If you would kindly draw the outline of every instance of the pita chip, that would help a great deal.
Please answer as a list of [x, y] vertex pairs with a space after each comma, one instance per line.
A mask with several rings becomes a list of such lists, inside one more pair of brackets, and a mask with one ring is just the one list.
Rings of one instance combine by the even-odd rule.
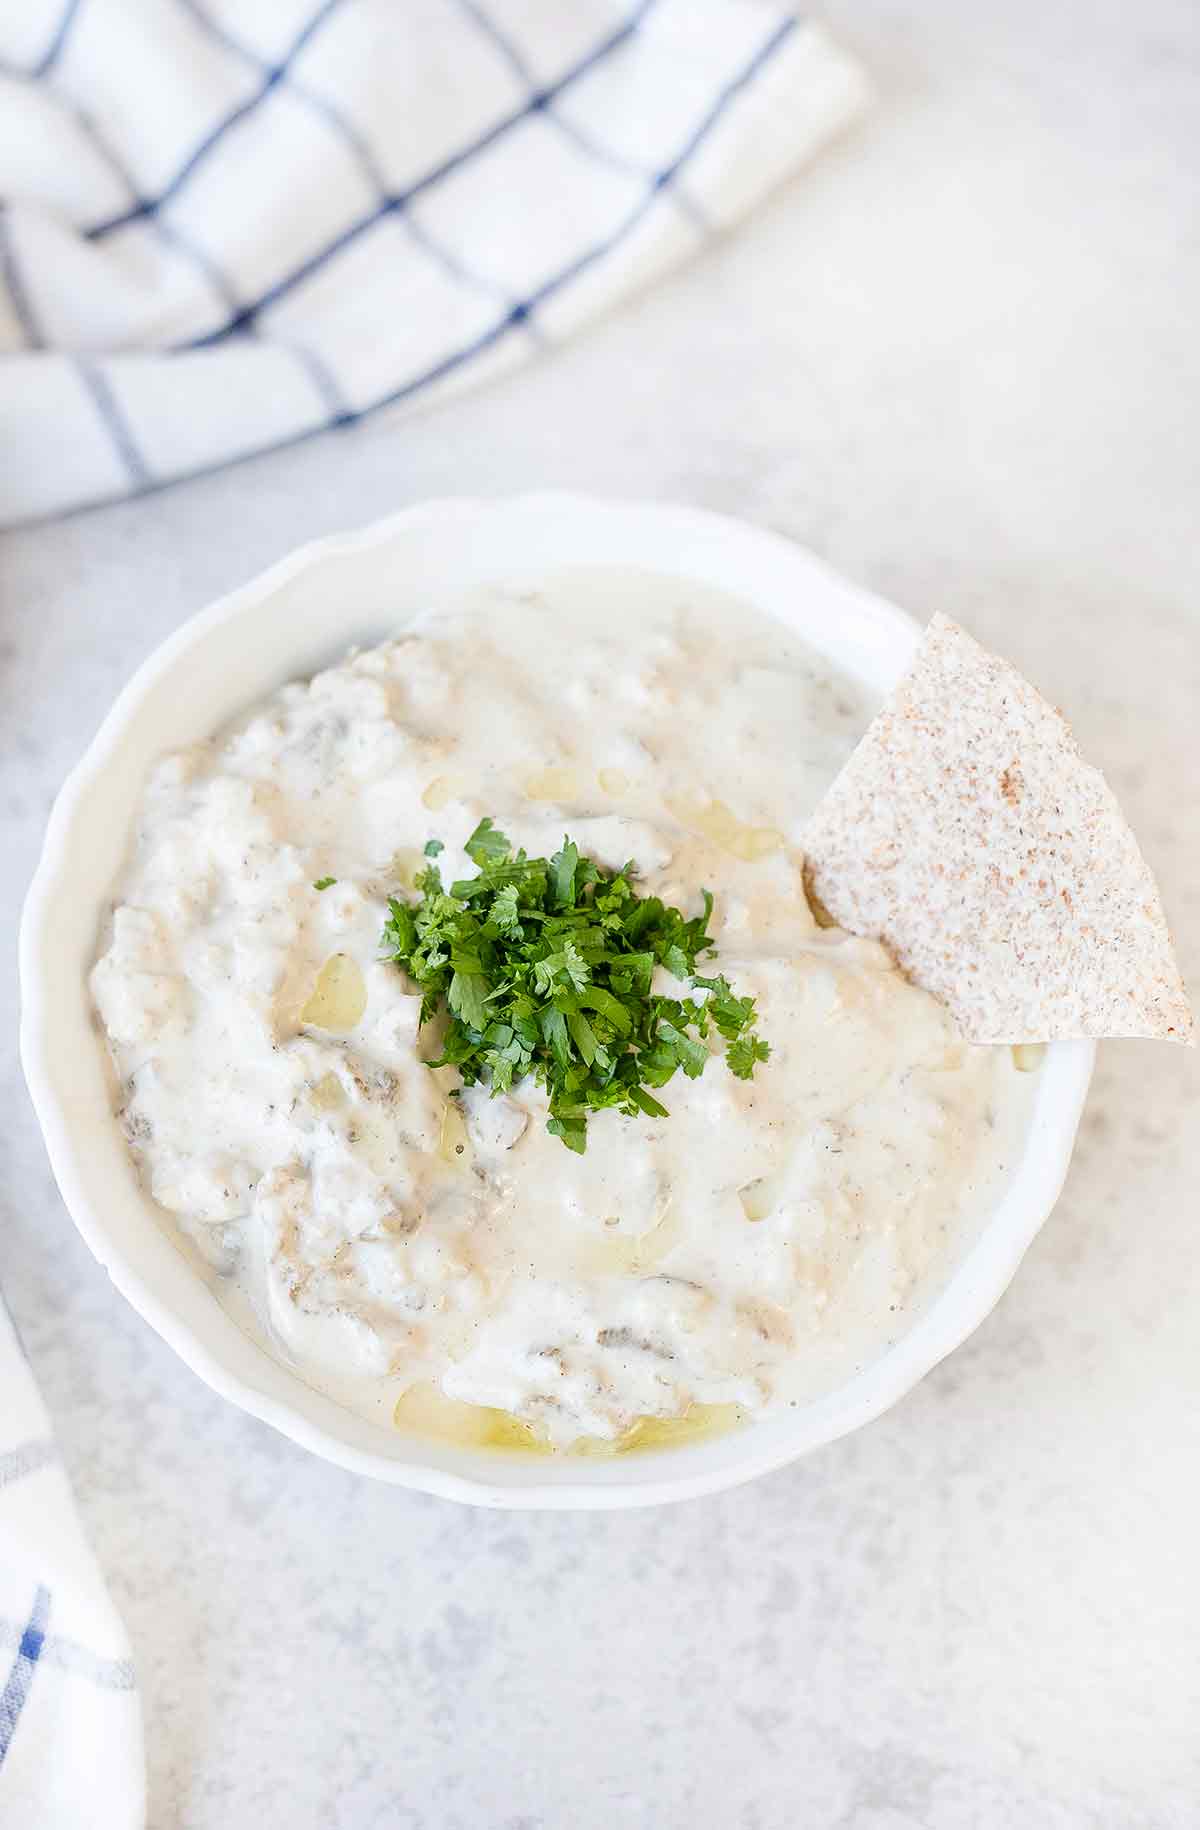
[[1067, 723], [1026, 680], [946, 617], [934, 618], [907, 673], [818, 807], [804, 837], [808, 880], [819, 901], [841, 927], [884, 941], [912, 981], [946, 1002], [970, 1042], [1011, 1044], [1088, 1037], [1144, 1037], [1193, 1042], [1193, 1021], [1154, 879], [1103, 775], [1083, 760]]

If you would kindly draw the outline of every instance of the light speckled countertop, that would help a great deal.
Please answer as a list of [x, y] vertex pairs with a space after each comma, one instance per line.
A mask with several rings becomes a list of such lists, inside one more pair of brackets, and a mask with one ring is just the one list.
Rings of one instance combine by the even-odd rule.
[[[52, 1407], [87, 1521], [135, 1640], [146, 1696], [154, 1830], [610, 1830], [1083, 1830], [1191, 1830], [1200, 1813], [1200, 1249], [1200, 1056], [1128, 1043], [1105, 1048], [1068, 1190], [1007, 1298], [974, 1340], [881, 1423], [754, 1487], [665, 1512], [592, 1517], [483, 1514], [365, 1484], [318, 1462], [211, 1396], [115, 1295], [76, 1237], [51, 1182], [10, 1047], [4, 1052], [0, 1275]], [[835, 0], [831, 21], [876, 71], [884, 101], [865, 127], [720, 250], [557, 357], [419, 419], [378, 421], [149, 500], [0, 541], [0, 801], [6, 818], [0, 916], [13, 923], [53, 793], [131, 668], [183, 617], [310, 535], [362, 522], [426, 494], [554, 484], [696, 501], [777, 526], [921, 615], [941, 608], [999, 647], [1073, 714], [1086, 752], [1105, 765], [1160, 877], [1193, 986], [1200, 986], [1200, 539], [1198, 166], [1200, 18], [1190, 0], [1043, 6], [1039, 0]], [[12, 1038], [16, 990], [5, 970], [0, 1019]]]

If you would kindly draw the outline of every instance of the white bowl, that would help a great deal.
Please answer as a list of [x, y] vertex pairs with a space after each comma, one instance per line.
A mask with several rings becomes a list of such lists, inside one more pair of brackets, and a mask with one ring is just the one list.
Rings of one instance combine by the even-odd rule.
[[1025, 1152], [1005, 1193], [949, 1281], [901, 1339], [849, 1383], [786, 1415], [692, 1447], [609, 1460], [536, 1458], [443, 1445], [400, 1435], [356, 1417], [314, 1391], [238, 1330], [170, 1239], [138, 1185], [111, 1110], [103, 1054], [86, 987], [102, 913], [118, 873], [146, 771], [160, 753], [201, 738], [280, 683], [312, 671], [352, 645], [383, 640], [424, 604], [480, 585], [532, 581], [561, 566], [633, 566], [727, 592], [785, 623], [880, 695], [902, 674], [920, 633], [910, 616], [843, 581], [815, 558], [778, 536], [693, 509], [545, 494], [506, 501], [442, 500], [409, 509], [362, 532], [309, 545], [184, 625], [136, 672], [58, 797], [22, 919], [22, 1058], [55, 1175], [79, 1231], [130, 1303], [213, 1389], [306, 1447], [349, 1469], [450, 1498], [506, 1507], [604, 1508], [661, 1502], [723, 1489], [780, 1465], [877, 1417], [968, 1335], [998, 1300], [1055, 1201], [1065, 1175], [1095, 1053], [1085, 1042], [1052, 1045], [1040, 1072]]

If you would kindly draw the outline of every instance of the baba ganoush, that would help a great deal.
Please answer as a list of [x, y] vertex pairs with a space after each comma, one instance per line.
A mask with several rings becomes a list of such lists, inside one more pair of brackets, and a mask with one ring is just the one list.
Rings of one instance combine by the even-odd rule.
[[[463, 1442], [593, 1452], [666, 1442], [779, 1410], [843, 1381], [904, 1331], [968, 1244], [1019, 1151], [1030, 1085], [1009, 1049], [965, 1046], [943, 1006], [907, 982], [880, 946], [817, 923], [804, 897], [803, 825], [874, 709], [859, 689], [779, 625], [728, 599], [649, 575], [613, 571], [559, 574], [537, 590], [493, 591], [403, 621], [399, 635], [275, 692], [223, 731], [160, 762], [150, 777], [91, 983], [114, 1065], [117, 1108], [142, 1185], [231, 1314], [306, 1380], [367, 1417]], [[638, 891], [692, 912], [701, 885], [712, 891], [717, 967], [755, 1006], [770, 1057], [749, 1080], [716, 1069], [662, 1088], [667, 1117], [593, 1112], [583, 1155], [546, 1130], [546, 1093], [528, 1076], [500, 1096], [426, 1064], [438, 1052], [416, 988], [380, 949], [390, 898], [409, 895], [431, 839], [447, 884], [472, 872], [463, 845], [487, 816], [532, 857], [550, 856], [568, 833], [603, 868], [636, 862]]]

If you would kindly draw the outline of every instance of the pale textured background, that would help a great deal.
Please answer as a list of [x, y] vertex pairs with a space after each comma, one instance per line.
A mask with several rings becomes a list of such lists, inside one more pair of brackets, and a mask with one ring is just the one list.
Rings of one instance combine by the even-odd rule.
[[[666, 1512], [602, 1517], [484, 1515], [366, 1485], [319, 1463], [211, 1397], [110, 1289], [63, 1214], [8, 1048], [0, 1272], [52, 1406], [88, 1523], [131, 1629], [146, 1686], [154, 1830], [552, 1830], [1052, 1830], [1189, 1830], [1200, 1821], [1200, 1569], [1198, 1565], [1200, 1060], [1163, 1046], [1105, 1048], [1069, 1190], [1006, 1300], [973, 1341], [880, 1424], [752, 1488]], [[561, 355], [417, 421], [379, 421], [153, 499], [9, 537], [2, 545], [3, 917], [14, 920], [52, 794], [133, 665], [180, 619], [312, 534], [355, 524], [428, 493], [555, 483], [706, 503], [780, 527], [920, 614], [942, 608], [999, 646], [1074, 714], [1086, 749], [1106, 765], [1161, 879], [1193, 983], [1200, 984], [1200, 540], [1200, 362], [1200, 15], [1192, 1], [834, 0], [832, 23], [875, 69], [884, 97], [872, 121], [725, 247]], [[0, 1020], [12, 1040], [15, 990], [5, 972]]]

